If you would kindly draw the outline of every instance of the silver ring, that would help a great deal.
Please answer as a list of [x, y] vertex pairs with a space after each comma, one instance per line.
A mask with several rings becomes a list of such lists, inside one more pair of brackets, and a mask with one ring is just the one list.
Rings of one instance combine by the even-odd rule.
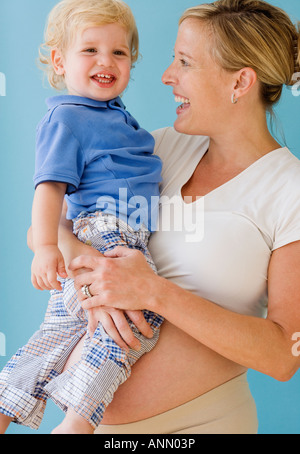
[[84, 285], [81, 289], [82, 294], [87, 297], [90, 298], [92, 298], [92, 294], [90, 292], [89, 287], [88, 285]]

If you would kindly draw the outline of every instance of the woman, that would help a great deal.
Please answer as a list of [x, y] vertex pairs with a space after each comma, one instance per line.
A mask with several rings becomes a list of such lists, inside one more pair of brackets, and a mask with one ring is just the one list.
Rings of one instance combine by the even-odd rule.
[[[255, 405], [247, 384], [246, 371], [251, 368], [282, 381], [289, 380], [300, 367], [300, 359], [292, 354], [292, 335], [300, 329], [299, 295], [300, 291], [300, 162], [285, 148], [281, 148], [268, 130], [266, 114], [279, 99], [284, 84], [290, 85], [294, 73], [298, 71], [300, 40], [298, 31], [284, 12], [262, 1], [244, 0], [222, 0], [190, 9], [181, 18], [173, 63], [163, 75], [163, 83], [172, 87], [175, 97], [183, 103], [177, 110], [175, 129], [168, 128], [155, 133], [157, 152], [164, 161], [161, 214], [170, 221], [170, 231], [157, 231], [151, 239], [150, 247], [160, 275], [154, 275], [139, 252], [118, 248], [104, 259], [88, 252], [86, 246], [77, 244], [65, 228], [61, 231], [67, 257], [84, 254], [73, 261], [70, 267], [73, 272], [80, 270], [75, 282], [79, 293], [82, 286], [88, 285], [93, 297], [83, 300], [83, 307], [90, 311], [91, 329], [99, 319], [110, 335], [121, 344], [135, 346], [122, 311], [126, 310], [146, 334], [145, 326], [140, 310], [147, 309], [160, 313], [165, 319], [158, 346], [135, 365], [130, 379], [118, 390], [97, 433], [170, 433], [174, 434], [203, 433], [258, 433]], [[200, 241], [186, 241], [192, 225], [184, 224], [182, 230], [174, 228], [177, 220], [169, 205], [187, 207], [186, 196], [195, 214], [204, 207], [204, 234]], [[268, 315], [264, 317], [267, 293], [268, 297]]]

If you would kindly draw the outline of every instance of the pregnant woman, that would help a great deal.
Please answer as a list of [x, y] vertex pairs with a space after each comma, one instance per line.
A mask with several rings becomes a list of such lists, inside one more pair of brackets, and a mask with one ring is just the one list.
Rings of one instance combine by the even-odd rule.
[[[249, 392], [245, 373], [249, 367], [282, 381], [288, 381], [300, 367], [300, 359], [292, 354], [292, 335], [300, 329], [299, 295], [300, 290], [300, 163], [287, 148], [283, 148], [274, 140], [267, 127], [266, 114], [280, 98], [283, 85], [290, 85], [295, 72], [299, 71], [299, 31], [283, 11], [262, 1], [242, 0], [221, 0], [209, 5], [201, 5], [186, 11], [180, 21], [174, 61], [163, 76], [163, 82], [173, 88], [174, 95], [184, 103], [177, 110], [176, 126], [155, 132], [156, 152], [164, 161], [161, 212], [163, 219], [169, 216], [171, 231], [158, 230], [152, 237], [150, 247], [160, 275], [154, 275], [140, 254], [120, 247], [110, 258], [80, 257], [73, 262], [72, 269], [86, 267], [93, 271], [79, 275], [75, 283], [78, 289], [88, 284], [93, 297], [82, 302], [96, 319], [108, 320], [107, 329], [113, 335], [116, 327], [128, 337], [118, 312], [106, 312], [105, 306], [121, 310], [152, 310], [164, 316], [165, 320], [157, 347], [137, 363], [128, 382], [118, 390], [98, 433], [257, 433], [257, 420], [254, 402]], [[178, 219], [174, 218], [180, 210], [167, 210], [166, 204], [184, 204], [188, 195], [196, 214], [204, 206], [204, 238], [197, 242], [186, 242], [191, 225], [183, 223], [187, 230], [177, 231]]]

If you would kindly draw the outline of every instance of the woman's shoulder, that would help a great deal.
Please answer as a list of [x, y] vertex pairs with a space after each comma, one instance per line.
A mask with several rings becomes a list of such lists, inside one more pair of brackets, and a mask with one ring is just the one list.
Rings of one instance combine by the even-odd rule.
[[288, 187], [291, 186], [295, 186], [299, 192], [300, 188], [300, 161], [296, 154], [292, 152], [289, 148], [285, 147], [278, 150], [278, 156], [279, 158], [278, 163], [281, 163], [278, 167], [278, 180], [280, 180], [280, 176], [282, 176], [286, 183]]
[[289, 149], [285, 148], [282, 151], [282, 173], [282, 178], [278, 175], [277, 187], [281, 194], [278, 203], [278, 208], [280, 212], [274, 235], [274, 239], [273, 250], [274, 250], [291, 243], [300, 241], [300, 161]]
[[300, 160], [297, 156], [296, 151], [293, 151], [286, 147], [282, 149], [283, 154], [285, 154], [286, 158], [290, 161], [291, 165], [299, 172], [300, 168]]

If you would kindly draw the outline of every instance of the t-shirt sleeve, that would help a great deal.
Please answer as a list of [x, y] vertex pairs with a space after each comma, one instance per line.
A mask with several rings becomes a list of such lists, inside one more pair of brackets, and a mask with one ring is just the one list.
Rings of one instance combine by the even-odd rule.
[[290, 191], [290, 192], [286, 197], [281, 211], [281, 215], [275, 231], [272, 251], [289, 244], [300, 240], [300, 185], [298, 185], [298, 189]]
[[71, 194], [78, 188], [84, 169], [84, 157], [82, 149], [79, 142], [70, 129], [63, 122], [52, 122], [50, 121], [39, 126], [37, 130], [36, 143], [36, 159], [34, 181], [35, 187], [42, 183], [51, 181], [65, 183], [67, 184], [67, 194]]

